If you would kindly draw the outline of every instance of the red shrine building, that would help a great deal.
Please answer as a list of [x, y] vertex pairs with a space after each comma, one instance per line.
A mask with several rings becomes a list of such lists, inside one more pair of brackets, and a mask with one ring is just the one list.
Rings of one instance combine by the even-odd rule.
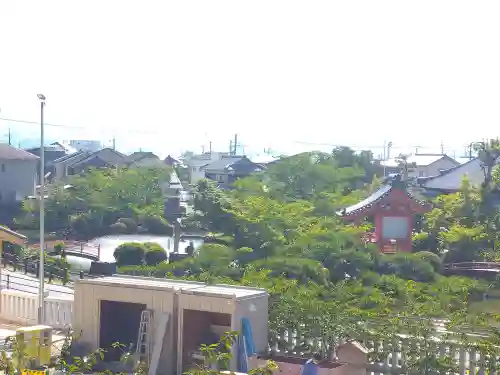
[[345, 208], [337, 213], [344, 219], [355, 223], [363, 221], [366, 217], [374, 219], [375, 231], [368, 236], [369, 241], [377, 244], [381, 252], [385, 253], [406, 252], [411, 252], [412, 248], [412, 232], [414, 215], [426, 213], [431, 209], [431, 205], [425, 202], [420, 201], [411, 196], [406, 187], [406, 183], [402, 180], [401, 175], [397, 175], [370, 196], [355, 205]]

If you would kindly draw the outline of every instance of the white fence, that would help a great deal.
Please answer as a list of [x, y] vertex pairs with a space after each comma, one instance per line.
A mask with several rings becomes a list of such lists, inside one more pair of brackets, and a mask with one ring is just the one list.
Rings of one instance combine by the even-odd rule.
[[[0, 293], [0, 319], [24, 325], [32, 325], [37, 324], [38, 316], [38, 295], [14, 290], [2, 290]], [[71, 324], [72, 320], [73, 306], [73, 296], [65, 297], [45, 297], [45, 324], [58, 329], [68, 328]]]
[[[356, 344], [359, 349], [353, 350], [356, 354], [343, 359], [339, 354], [338, 359], [344, 363], [359, 366], [363, 366], [366, 370], [366, 375], [380, 375], [384, 374], [401, 375], [408, 373], [408, 353], [412, 356], [412, 361], [423, 360], [423, 351], [419, 350], [422, 344], [412, 339], [401, 337], [401, 339], [393, 342], [376, 342], [372, 340], [365, 341], [362, 345]], [[500, 371], [492, 371], [488, 368], [497, 365], [497, 362], [487, 358], [485, 354], [478, 351], [473, 346], [465, 347], [459, 342], [452, 340], [441, 342], [438, 335], [444, 333], [443, 321], [436, 321], [436, 339], [432, 346], [432, 353], [442, 361], [446, 361], [453, 368], [446, 373], [457, 375], [477, 375], [500, 374]], [[283, 330], [278, 336], [272, 338], [271, 348], [279, 356], [301, 357], [304, 353], [301, 343], [305, 343], [312, 352], [322, 353], [322, 343], [320, 338], [308, 339], [294, 331]], [[371, 361], [360, 353], [381, 353], [379, 361]], [[357, 360], [357, 363], [353, 362], [353, 358]]]

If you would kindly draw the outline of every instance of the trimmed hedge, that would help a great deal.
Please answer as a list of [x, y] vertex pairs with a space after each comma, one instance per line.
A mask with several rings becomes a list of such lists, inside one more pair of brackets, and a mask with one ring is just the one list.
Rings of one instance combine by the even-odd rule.
[[134, 266], [146, 264], [149, 265], [156, 265], [166, 260], [167, 258], [167, 253], [163, 247], [156, 243], [150, 242], [141, 243], [137, 242], [131, 242], [127, 243], [123, 243], [115, 249], [114, 254], [115, 259], [118, 266]]

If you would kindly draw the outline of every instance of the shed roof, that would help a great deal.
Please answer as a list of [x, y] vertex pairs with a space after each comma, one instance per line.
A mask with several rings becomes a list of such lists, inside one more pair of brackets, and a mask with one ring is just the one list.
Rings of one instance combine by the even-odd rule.
[[224, 298], [231, 298], [242, 299], [250, 297], [268, 295], [265, 289], [227, 285], [210, 285], [200, 282], [171, 279], [124, 276], [103, 276], [95, 278], [77, 280], [76, 283], [109, 286], [119, 286], [131, 288], [142, 289], [146, 288], [151, 289], [169, 291], [179, 291], [186, 294], [192, 294], [210, 296]]

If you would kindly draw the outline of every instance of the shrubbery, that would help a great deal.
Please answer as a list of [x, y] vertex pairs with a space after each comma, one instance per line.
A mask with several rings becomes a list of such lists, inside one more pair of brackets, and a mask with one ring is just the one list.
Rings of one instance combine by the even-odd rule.
[[163, 247], [156, 243], [147, 243], [145, 244], [147, 249], [145, 256], [145, 263], [148, 265], [153, 266], [158, 264], [167, 260], [167, 253]]
[[109, 228], [112, 234], [127, 234], [128, 230], [127, 226], [123, 223], [121, 222], [117, 222], [113, 224], [109, 227]]
[[122, 244], [115, 249], [114, 254], [115, 259], [118, 266], [134, 266], [146, 264], [151, 265], [155, 265], [167, 259], [167, 252], [159, 244], [148, 242], [143, 243], [137, 242], [129, 242]]
[[172, 236], [173, 234], [173, 227], [169, 225], [169, 223], [163, 218], [159, 216], [147, 216], [143, 218], [143, 224], [146, 228], [149, 233], [157, 235], [161, 235]]
[[135, 220], [131, 218], [124, 217], [117, 220], [116, 224], [118, 224], [119, 223], [124, 225], [125, 227], [125, 233], [129, 234], [133, 234], [138, 232], [138, 226]]

